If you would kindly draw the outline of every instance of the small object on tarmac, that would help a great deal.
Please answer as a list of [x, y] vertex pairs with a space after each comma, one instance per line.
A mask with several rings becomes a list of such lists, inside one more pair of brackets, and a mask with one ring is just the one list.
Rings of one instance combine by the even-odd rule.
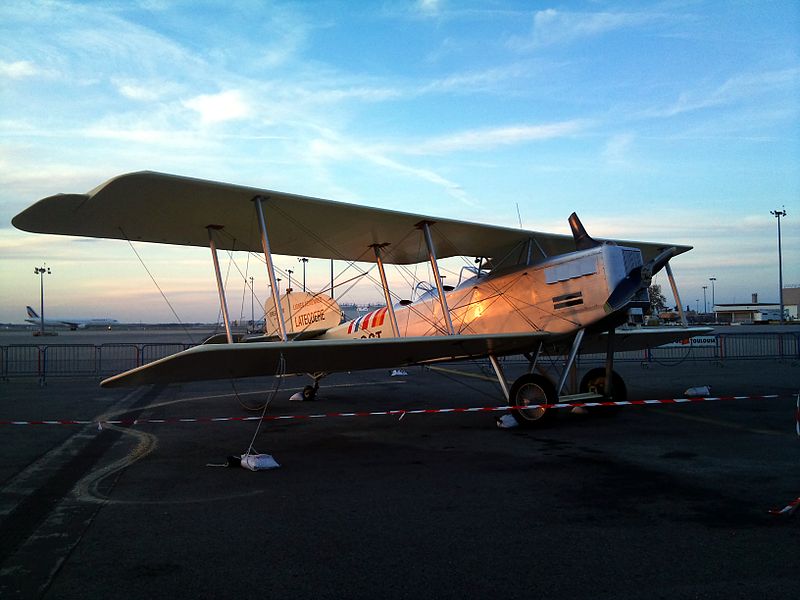
[[711, 386], [707, 385], [703, 386], [699, 386], [688, 388], [684, 393], [686, 397], [707, 397], [711, 395]]
[[397, 376], [407, 376], [408, 372], [402, 369], [393, 369], [390, 376], [394, 377]]
[[265, 454], [250, 454], [241, 456], [241, 467], [251, 470], [251, 471], [266, 470], [272, 469], [280, 467], [280, 465], [271, 455]]
[[504, 429], [518, 427], [519, 424], [515, 418], [511, 414], [507, 414], [498, 418], [496, 422], [498, 428]]
[[790, 516], [794, 514], [800, 504], [800, 497], [798, 497], [782, 509], [774, 508], [768, 511], [771, 514], [777, 516], [783, 515], [786, 516]]

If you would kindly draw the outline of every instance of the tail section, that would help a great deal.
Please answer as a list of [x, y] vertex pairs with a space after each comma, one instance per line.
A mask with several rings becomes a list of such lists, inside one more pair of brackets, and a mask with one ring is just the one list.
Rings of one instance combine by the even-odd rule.
[[577, 214], [573, 212], [568, 219], [575, 243], [576, 249], [578, 251], [590, 249], [601, 245], [601, 243], [593, 239], [586, 231]]
[[28, 316], [31, 318], [36, 319], [40, 319], [40, 317], [36, 312], [31, 306], [26, 306]]
[[[336, 301], [329, 296], [321, 293], [315, 294], [304, 292], [291, 292], [283, 295], [280, 300], [287, 333], [291, 335], [313, 336], [338, 325], [342, 318], [342, 311]], [[265, 334], [270, 335], [278, 335], [278, 325], [276, 313], [271, 297], [265, 304], [266, 319]]]

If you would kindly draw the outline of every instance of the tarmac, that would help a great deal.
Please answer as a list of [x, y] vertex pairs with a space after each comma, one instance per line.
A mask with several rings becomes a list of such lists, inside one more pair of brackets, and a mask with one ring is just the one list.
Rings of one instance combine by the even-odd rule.
[[[62, 425], [0, 425], [0, 598], [175, 597], [354, 598], [794, 598], [800, 597], [798, 566], [800, 514], [775, 516], [767, 511], [800, 497], [800, 440], [796, 432], [796, 396], [800, 391], [800, 365], [795, 361], [686, 362], [675, 364], [618, 363], [632, 399], [676, 398], [691, 386], [710, 385], [714, 396], [779, 394], [777, 399], [733, 400], [686, 405], [630, 406], [615, 411], [599, 408], [585, 415], [563, 413], [552, 423], [540, 428], [497, 429], [493, 412], [288, 420], [257, 422], [142, 423], [134, 426]], [[103, 391], [95, 379], [50, 379], [45, 386], [30, 378], [0, 383], [0, 420], [68, 419], [102, 421], [113, 418], [164, 419], [255, 415], [240, 406], [258, 404], [271, 397], [276, 381], [271, 378]], [[283, 378], [268, 408], [268, 415], [295, 415], [350, 411], [491, 406], [503, 404], [499, 388], [482, 363], [461, 363], [433, 370], [416, 367], [396, 377], [387, 370], [341, 373], [325, 378], [315, 402], [289, 402], [288, 397], [308, 382], [302, 377]], [[253, 437], [255, 450], [273, 455], [282, 467], [259, 472], [216, 466], [247, 450]], [[506, 365], [509, 378], [520, 374], [526, 365], [512, 360]]]

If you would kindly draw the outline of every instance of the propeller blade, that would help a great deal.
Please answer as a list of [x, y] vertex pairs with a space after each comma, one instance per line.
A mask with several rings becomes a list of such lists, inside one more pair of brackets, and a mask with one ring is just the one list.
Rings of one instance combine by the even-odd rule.
[[614, 312], [624, 307], [630, 300], [633, 296], [641, 290], [643, 286], [642, 273], [643, 267], [636, 267], [630, 271], [626, 277], [617, 285], [608, 298], [604, 306], [605, 312], [608, 313]]
[[625, 278], [614, 289], [604, 305], [605, 311], [608, 313], [613, 312], [622, 308], [630, 301], [630, 299], [642, 289], [650, 286], [653, 275], [660, 271], [677, 252], [676, 247], [671, 247], [666, 249], [652, 259], [645, 265], [632, 269]]

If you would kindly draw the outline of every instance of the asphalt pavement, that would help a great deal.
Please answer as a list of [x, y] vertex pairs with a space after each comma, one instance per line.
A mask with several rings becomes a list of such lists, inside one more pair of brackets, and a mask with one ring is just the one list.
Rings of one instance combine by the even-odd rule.
[[[798, 566], [800, 515], [777, 517], [767, 512], [800, 496], [800, 439], [796, 436], [795, 396], [800, 390], [800, 366], [795, 362], [748, 362], [618, 365], [633, 399], [680, 397], [689, 386], [711, 385], [713, 395], [779, 394], [779, 398], [623, 408], [611, 417], [601, 408], [587, 415], [565, 414], [543, 428], [503, 430], [495, 427], [495, 412], [315, 418], [264, 422], [258, 434], [256, 421], [170, 422], [176, 418], [233, 417], [256, 414], [241, 407], [270, 400], [274, 379], [261, 379], [127, 390], [100, 390], [94, 379], [18, 380], [0, 383], [0, 420], [76, 419], [103, 421], [122, 417], [169, 422], [131, 425], [0, 425], [0, 595], [4, 598], [175, 597], [352, 598], [800, 598]], [[486, 364], [446, 364], [443, 370], [407, 369], [407, 376], [393, 376], [386, 370], [335, 374], [324, 380], [317, 401], [300, 403], [287, 400], [306, 380], [284, 378], [267, 411], [273, 415], [502, 405], [499, 387], [487, 378]], [[255, 435], [254, 450], [273, 455], [282, 467], [262, 472], [218, 466], [247, 449]], [[520, 374], [523, 363], [508, 363], [509, 376]]]

